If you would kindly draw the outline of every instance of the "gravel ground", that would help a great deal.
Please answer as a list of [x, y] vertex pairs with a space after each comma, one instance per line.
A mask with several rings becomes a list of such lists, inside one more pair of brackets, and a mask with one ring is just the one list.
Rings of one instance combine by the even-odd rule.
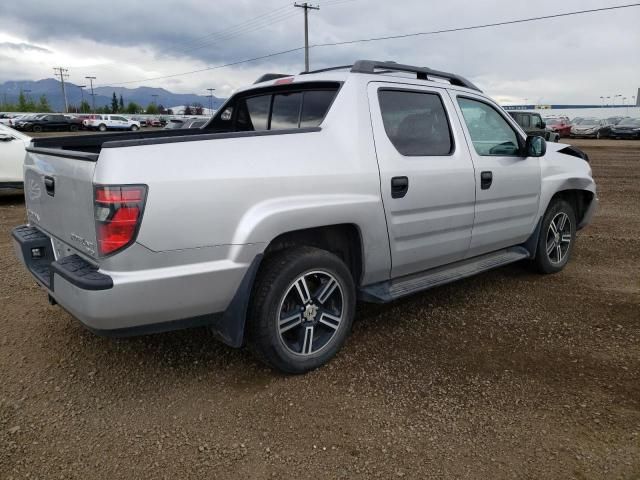
[[15, 260], [9, 237], [11, 227], [24, 221], [24, 206], [20, 196], [0, 195], [0, 478], [146, 478], [363, 478], [520, 478], [635, 479], [640, 477], [640, 141], [573, 141], [590, 153], [602, 205], [593, 224], [579, 234], [575, 256], [562, 274], [542, 277], [517, 264], [385, 306], [361, 305], [351, 338], [339, 356], [327, 366], [304, 376], [285, 377], [260, 366], [247, 352], [233, 350], [213, 341], [203, 329], [121, 340], [97, 338], [61, 309], [48, 305], [45, 296]]

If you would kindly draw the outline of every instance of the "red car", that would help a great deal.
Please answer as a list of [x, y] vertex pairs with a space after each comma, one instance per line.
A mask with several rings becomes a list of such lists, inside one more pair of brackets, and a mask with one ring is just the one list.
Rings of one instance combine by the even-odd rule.
[[544, 119], [546, 126], [546, 128], [558, 133], [560, 137], [566, 137], [570, 136], [571, 126], [570, 122], [566, 119], [561, 117], [562, 118], [546, 118]]

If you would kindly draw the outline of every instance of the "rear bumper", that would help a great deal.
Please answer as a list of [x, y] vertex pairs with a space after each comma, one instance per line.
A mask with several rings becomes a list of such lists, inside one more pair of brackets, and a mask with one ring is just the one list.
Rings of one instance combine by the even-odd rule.
[[[242, 343], [245, 310], [256, 269], [252, 263], [242, 263], [226, 260], [190, 265], [139, 271], [117, 272], [105, 272], [76, 254], [55, 260], [51, 239], [44, 233], [34, 227], [20, 226], [12, 231], [15, 253], [37, 281], [57, 303], [95, 333], [111, 336], [127, 336], [179, 329], [199, 325], [212, 325], [224, 342], [237, 347]], [[250, 277], [248, 285], [246, 279], [249, 271]]]

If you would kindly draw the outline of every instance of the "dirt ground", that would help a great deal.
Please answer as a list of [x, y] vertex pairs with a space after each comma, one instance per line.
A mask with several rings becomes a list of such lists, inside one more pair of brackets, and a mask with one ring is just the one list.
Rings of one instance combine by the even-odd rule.
[[640, 142], [575, 140], [591, 157], [601, 203], [595, 222], [579, 234], [573, 259], [563, 273], [542, 277], [517, 264], [384, 306], [361, 305], [350, 340], [337, 358], [325, 367], [304, 376], [281, 376], [257, 363], [247, 352], [230, 349], [214, 341], [204, 329], [117, 340], [96, 337], [58, 307], [49, 306], [45, 295], [15, 259], [10, 241], [10, 228], [25, 221], [22, 197], [0, 194], [0, 478], [4, 479], [271, 478], [321, 479], [328, 478], [640, 479]]

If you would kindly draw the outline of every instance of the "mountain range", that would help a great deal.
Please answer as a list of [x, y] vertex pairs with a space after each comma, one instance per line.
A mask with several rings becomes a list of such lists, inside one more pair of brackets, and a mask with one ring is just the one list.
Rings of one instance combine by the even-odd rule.
[[[207, 108], [209, 107], [209, 97], [204, 95], [174, 93], [162, 88], [142, 87], [132, 88], [103, 86], [94, 88], [96, 108], [111, 104], [112, 95], [114, 91], [118, 98], [122, 95], [125, 105], [129, 102], [134, 102], [145, 107], [155, 100], [157, 104], [169, 108], [180, 105], [191, 105], [197, 102]], [[44, 94], [53, 110], [61, 112], [64, 108], [64, 100], [60, 81], [52, 78], [35, 81], [7, 81], [0, 85], [0, 102], [16, 103], [21, 90], [37, 102], [40, 96]], [[91, 104], [90, 88], [84, 88], [84, 94], [78, 85], [65, 81], [66, 94], [69, 105], [79, 105], [83, 94], [86, 101]], [[213, 108], [216, 109], [226, 100], [213, 96]]]

